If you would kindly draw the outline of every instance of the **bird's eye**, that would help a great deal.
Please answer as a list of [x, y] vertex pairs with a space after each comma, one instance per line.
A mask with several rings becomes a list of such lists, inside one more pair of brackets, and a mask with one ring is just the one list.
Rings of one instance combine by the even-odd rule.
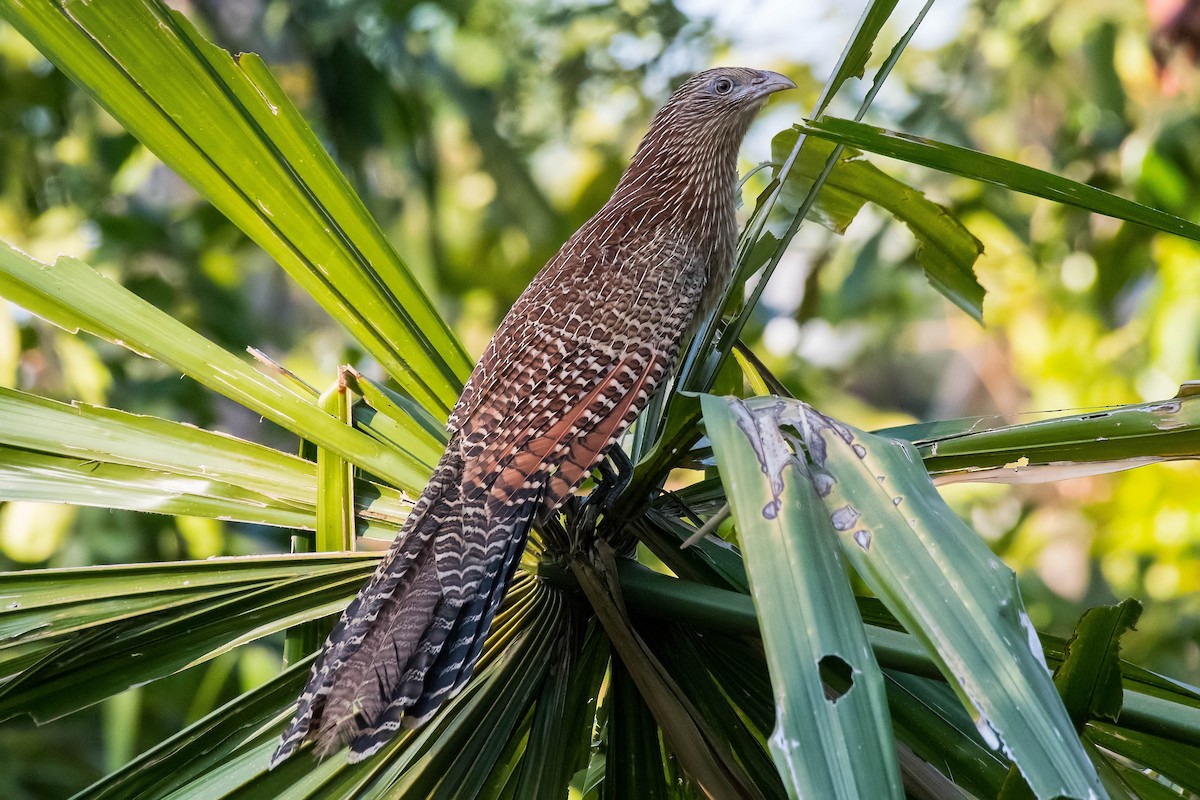
[[714, 85], [714, 89], [717, 94], [724, 95], [729, 93], [733, 88], [733, 81], [725, 76], [717, 80]]

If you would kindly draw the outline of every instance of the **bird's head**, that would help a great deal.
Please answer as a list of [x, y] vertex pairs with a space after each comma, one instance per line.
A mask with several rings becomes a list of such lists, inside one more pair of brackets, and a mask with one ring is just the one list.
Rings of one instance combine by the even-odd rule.
[[687, 172], [697, 165], [718, 165], [725, 169], [732, 169], [738, 148], [754, 116], [771, 94], [796, 87], [791, 80], [776, 72], [737, 67], [721, 67], [701, 72], [684, 81], [656, 114], [631, 166], [631, 182], [644, 170], [668, 176], [673, 165]]
[[736, 156], [742, 140], [754, 116], [771, 94], [796, 87], [790, 79], [776, 72], [736, 67], [721, 67], [700, 72], [685, 81], [655, 115], [614, 195], [622, 198], [631, 193], [659, 194], [672, 202], [682, 198], [703, 213], [706, 204], [693, 202], [697, 198], [720, 197], [723, 202], [731, 196], [736, 180]]
[[683, 115], [702, 117], [714, 121], [725, 121], [735, 124], [753, 116], [771, 94], [796, 87], [795, 83], [784, 75], [770, 71], [736, 67], [721, 67], [700, 72], [686, 81], [675, 91], [663, 110], [671, 109]]

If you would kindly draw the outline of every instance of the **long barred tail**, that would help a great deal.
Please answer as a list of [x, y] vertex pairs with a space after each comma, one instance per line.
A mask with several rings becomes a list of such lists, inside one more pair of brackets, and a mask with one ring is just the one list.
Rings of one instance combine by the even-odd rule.
[[307, 739], [315, 739], [315, 753], [324, 757], [351, 741], [350, 762], [358, 761], [376, 752], [403, 727], [416, 727], [466, 683], [521, 555], [536, 502], [519, 503], [522, 513], [495, 520], [462, 496], [463, 461], [460, 448], [453, 441], [401, 532], [369, 582], [342, 615], [313, 666], [295, 714], [271, 760], [272, 768], [288, 757]]

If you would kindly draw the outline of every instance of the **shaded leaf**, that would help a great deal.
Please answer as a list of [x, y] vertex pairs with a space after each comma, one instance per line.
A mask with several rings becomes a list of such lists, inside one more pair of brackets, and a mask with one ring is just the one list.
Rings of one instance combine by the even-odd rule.
[[1067, 645], [1066, 658], [1055, 673], [1054, 680], [1068, 712], [1078, 730], [1094, 717], [1116, 723], [1120, 714], [1123, 698], [1119, 657], [1121, 636], [1133, 629], [1143, 608], [1136, 600], [1128, 599], [1115, 606], [1096, 606], [1085, 611]]
[[1088, 723], [1085, 734], [1088, 739], [1108, 751], [1119, 754], [1134, 762], [1158, 773], [1192, 793], [1200, 794], [1200, 747], [1192, 746], [1148, 733], [1131, 731], [1109, 723], [1094, 721]]
[[1082, 800], [1102, 794], [1099, 780], [1076, 735], [1047, 670], [1037, 638], [1024, 611], [1013, 574], [945, 504], [934, 489], [912, 445], [865, 434], [826, 417], [797, 401], [757, 398], [746, 402], [760, 428], [785, 424], [800, 435], [811, 459], [822, 502], [838, 535], [842, 551], [873, 592], [920, 642], [975, 716], [976, 725], [989, 747], [1013, 758], [1039, 798], [1072, 797]]
[[341, 610], [374, 568], [374, 559], [293, 556], [287, 559], [255, 557], [114, 568], [88, 568], [0, 574], [0, 659], [11, 649], [34, 643], [39, 647], [37, 663], [27, 665], [0, 686], [0, 719], [25, 712], [40, 722], [55, 719], [127, 689], [207, 661], [239, 645], [299, 623], [324, 617]]
[[528, 737], [520, 757], [512, 791], [512, 797], [533, 800], [559, 800], [569, 795], [570, 780], [576, 772], [587, 767], [592, 743], [592, 725], [602, 682], [609, 663], [609, 645], [599, 626], [592, 620], [584, 632], [577, 631], [583, 615], [576, 615], [569, 635], [557, 650], [543, 689], [533, 710]]
[[425, 728], [400, 735], [371, 760], [349, 765], [341, 753], [317, 763], [306, 749], [273, 770], [266, 768], [306, 672], [307, 662], [294, 666], [274, 680], [230, 703], [81, 793], [79, 797], [116, 798], [277, 798], [387, 798], [399, 796], [468, 796], [497, 769], [508, 768], [495, 757], [505, 749], [503, 741], [525, 724], [562, 633], [565, 620], [562, 595], [518, 574], [485, 646], [476, 676]]
[[[756, 785], [767, 798], [787, 798], [788, 794], [770, 752], [768, 742], [775, 715], [764, 655], [760, 647], [738, 647], [736, 642], [726, 641], [725, 645], [733, 648], [733, 657], [742, 665], [735, 680], [719, 669], [711, 669], [711, 650], [701, 648], [702, 636], [675, 625], [651, 624], [645, 628], [648, 640], [659, 658], [696, 704], [697, 708], [737, 756]], [[738, 688], [760, 677], [765, 685], [767, 703], [771, 708], [764, 725], [758, 726], [748, 719], [747, 711], [734, 699], [739, 696]]]
[[621, 598], [612, 548], [599, 541], [596, 546], [599, 557], [596, 563], [577, 555], [570, 560], [571, 572], [578, 581], [612, 645], [613, 651], [621, 660], [684, 770], [709, 794], [754, 798], [763, 796], [717, 733], [707, 722], [643, 641], [630, 621]]
[[1153, 208], [1120, 197], [1105, 191], [1014, 162], [965, 148], [870, 126], [844, 119], [824, 117], [816, 120], [808, 120], [795, 125], [796, 131], [867, 151], [1062, 203], [1200, 241], [1200, 226]]
[[667, 773], [668, 758], [664, 754], [656, 723], [624, 665], [619, 659], [613, 659], [605, 704], [607, 712], [605, 772], [600, 795], [604, 800], [623, 800], [629, 797], [642, 797], [648, 800], [673, 800], [675, 794]]
[[[866, 201], [874, 203], [905, 224], [917, 239], [917, 259], [931, 283], [943, 294], [976, 319], [981, 321], [984, 290], [975, 277], [973, 267], [984, 246], [945, 208], [927, 199], [923, 193], [879, 170], [854, 148], [842, 147], [837, 157], [837, 163], [825, 182], [811, 213], [819, 223], [842, 234]], [[807, 137], [785, 183], [780, 199], [785, 209], [796, 211], [836, 148], [833, 143]], [[794, 148], [799, 135], [796, 128], [781, 131], [772, 141], [772, 157], [778, 161]]]
[[1007, 761], [988, 748], [955, 694], [947, 683], [888, 669], [885, 673], [888, 702], [897, 739], [906, 744], [917, 756], [926, 761], [961, 788], [980, 798], [995, 797], [1003, 785], [1007, 770]]
[[123, 800], [130, 797], [147, 798], [165, 797], [173, 790], [218, 771], [238, 749], [261, 734], [264, 728], [279, 728], [285, 720], [283, 711], [303, 687], [313, 658], [308, 658], [288, 668], [262, 685], [232, 700], [79, 793], [76, 797], [94, 800]]

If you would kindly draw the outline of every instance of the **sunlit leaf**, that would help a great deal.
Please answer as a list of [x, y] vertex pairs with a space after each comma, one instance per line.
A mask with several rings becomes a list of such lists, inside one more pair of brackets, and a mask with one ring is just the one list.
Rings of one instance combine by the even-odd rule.
[[938, 483], [964, 482], [1035, 483], [1113, 472], [1159, 462], [1200, 457], [1200, 400], [1191, 384], [1185, 384], [1173, 399], [1156, 402], [1097, 409], [1059, 417], [1007, 425], [1000, 417], [985, 417], [912, 425], [877, 432], [907, 440], [916, 444], [927, 467]]
[[797, 131], [881, 155], [1018, 191], [1200, 241], [1200, 226], [1153, 208], [1120, 197], [1111, 193], [1028, 166], [965, 148], [870, 126], [844, 119], [824, 117], [795, 125]]
[[0, 294], [68, 331], [83, 330], [163, 362], [310, 441], [333, 450], [370, 473], [416, 494], [428, 479], [426, 468], [398, 451], [330, 417], [294, 387], [260, 371], [77, 260], [62, 257], [53, 265], [44, 264], [25, 254], [0, 244]]
[[[905, 224], [917, 239], [917, 259], [931, 283], [954, 303], [977, 319], [982, 319], [984, 290], [975, 278], [973, 267], [984, 246], [943, 207], [927, 199], [923, 193], [879, 170], [854, 148], [843, 147], [833, 170], [829, 175], [810, 214], [823, 225], [839, 233], [843, 233], [865, 202], [873, 202]], [[780, 200], [785, 209], [796, 210], [834, 150], [834, 144], [815, 138], [807, 138], [784, 186]], [[772, 157], [778, 162], [795, 146], [799, 133], [794, 127], [783, 131], [772, 140]]]
[[402, 452], [409, 452], [432, 472], [444, 449], [447, 438], [446, 428], [419, 405], [348, 368], [344, 374], [348, 384], [355, 392], [362, 395], [364, 403], [354, 406], [355, 422], [368, 433]]
[[821, 113], [847, 80], [852, 77], [862, 77], [864, 73], [876, 39], [897, 5], [897, 0], [873, 0], [866, 7], [839, 60], [823, 91], [822, 97], [817, 106], [817, 114]]
[[[353, 545], [355, 528], [354, 468], [352, 463], [337, 453], [325, 448], [317, 448], [317, 463], [316, 533], [315, 542], [317, 552], [332, 552], [350, 550]], [[352, 397], [343, 370], [334, 384], [318, 398], [318, 407], [345, 425], [352, 425]]]
[[[706, 395], [703, 400], [705, 422], [737, 523], [774, 686], [777, 718], [770, 744], [777, 766], [791, 797], [903, 797], [881, 675], [870, 650], [838, 550], [836, 535], [806, 471], [797, 463], [777, 427], [756, 429], [754, 418], [740, 401]], [[827, 698], [821, 672], [832, 673], [825, 679], [838, 694]]]
[[103, 3], [34, 1], [0, 6], [0, 14], [157, 155], [255, 240], [372, 353], [413, 397], [444, 414], [451, 406], [471, 365], [453, 335], [290, 100], [258, 56], [246, 53], [236, 58], [205, 40], [187, 19], [154, 0], [112, 0]]
[[[0, 387], [0, 499], [23, 499], [210, 517], [295, 528], [313, 528], [317, 485], [313, 463], [242, 439], [159, 418], [78, 403], [67, 404]], [[399, 530], [409, 505], [395, 489], [363, 481], [360, 493], [359, 533], [390, 538]]]
[[[82, 461], [77, 457], [64, 457], [0, 446], [0, 499], [61, 503], [167, 514], [195, 516], [291, 528], [311, 528], [315, 525], [314, 506], [295, 506], [237, 486], [211, 479], [192, 479], [144, 468], [107, 463]], [[394, 533], [398, 528], [398, 519], [389, 528]]]

